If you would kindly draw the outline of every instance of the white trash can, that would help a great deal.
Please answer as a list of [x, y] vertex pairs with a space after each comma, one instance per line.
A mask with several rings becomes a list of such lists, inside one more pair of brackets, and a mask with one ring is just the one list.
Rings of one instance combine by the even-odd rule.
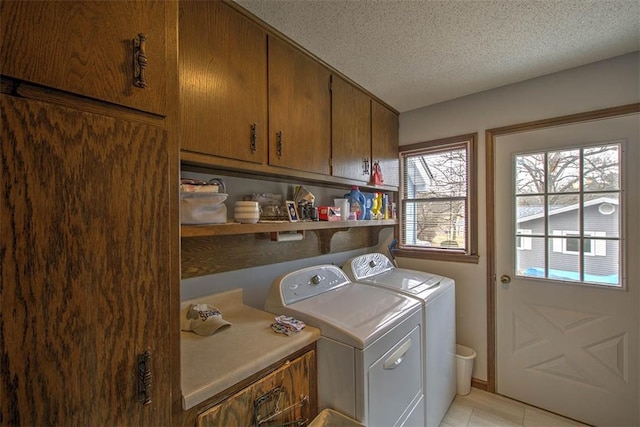
[[474, 360], [477, 354], [473, 349], [457, 344], [456, 345], [456, 357], [457, 379], [457, 394], [462, 395], [466, 395], [470, 393], [471, 385], [471, 379], [473, 368]]

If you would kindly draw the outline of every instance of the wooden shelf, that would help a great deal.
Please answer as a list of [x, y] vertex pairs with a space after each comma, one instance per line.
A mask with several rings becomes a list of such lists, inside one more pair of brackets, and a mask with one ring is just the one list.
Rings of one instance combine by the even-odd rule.
[[398, 224], [397, 220], [363, 220], [359, 221], [311, 221], [289, 222], [268, 222], [253, 224], [248, 224], [232, 223], [209, 225], [181, 225], [181, 238], [243, 234], [265, 233], [289, 231], [312, 230], [318, 230], [341, 229], [357, 227], [392, 226]]

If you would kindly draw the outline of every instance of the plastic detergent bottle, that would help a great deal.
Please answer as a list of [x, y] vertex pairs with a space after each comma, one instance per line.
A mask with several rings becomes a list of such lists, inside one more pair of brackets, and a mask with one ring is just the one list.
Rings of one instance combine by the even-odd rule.
[[389, 198], [387, 194], [383, 194], [382, 205], [382, 219], [389, 219], [390, 216], [389, 213], [390, 208], [389, 203]]
[[350, 206], [350, 210], [356, 214], [356, 219], [362, 221], [365, 207], [365, 198], [363, 194], [359, 190], [359, 186], [352, 186], [352, 191], [344, 196], [349, 200]]
[[372, 214], [373, 214], [371, 219], [381, 219], [380, 214], [381, 214], [382, 202], [382, 198], [381, 193], [375, 193], [375, 194], [372, 206]]

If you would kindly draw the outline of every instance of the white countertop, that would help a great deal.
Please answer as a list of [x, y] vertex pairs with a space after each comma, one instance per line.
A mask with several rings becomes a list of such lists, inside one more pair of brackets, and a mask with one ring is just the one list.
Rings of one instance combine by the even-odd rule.
[[298, 333], [288, 336], [276, 333], [269, 327], [274, 321], [275, 315], [243, 304], [243, 292], [241, 288], [182, 302], [181, 308], [192, 303], [204, 303], [212, 305], [219, 309], [224, 319], [232, 323], [230, 327], [222, 329], [210, 336], [201, 336], [191, 332], [181, 331], [181, 364], [183, 409], [188, 409], [221, 392], [294, 352], [320, 339], [320, 331], [314, 327], [308, 326]]

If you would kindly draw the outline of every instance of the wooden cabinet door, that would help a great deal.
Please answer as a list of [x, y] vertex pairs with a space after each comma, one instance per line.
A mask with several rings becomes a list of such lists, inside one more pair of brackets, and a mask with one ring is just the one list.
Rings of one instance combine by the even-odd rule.
[[[141, 110], [165, 115], [167, 85], [165, 75], [167, 68], [166, 49], [167, 13], [170, 1], [25, 1], [3, 0], [0, 4], [0, 52], [0, 71], [3, 75]], [[144, 48], [147, 62], [143, 75], [148, 87], [141, 88], [134, 85], [134, 40], [141, 33], [147, 38]]]
[[399, 186], [399, 159], [398, 155], [399, 137], [399, 122], [398, 115], [376, 101], [372, 100], [372, 162], [379, 162], [384, 179], [384, 185], [391, 186]]
[[371, 114], [370, 97], [354, 86], [334, 74], [332, 78], [332, 175], [365, 182], [369, 182], [371, 171]]
[[331, 150], [330, 113], [331, 105], [329, 88], [330, 74], [329, 70], [310, 57], [281, 40], [270, 36], [269, 45], [269, 163], [276, 166], [329, 175]]
[[[294, 421], [305, 420], [309, 421], [317, 415], [317, 409], [314, 404], [315, 400], [316, 372], [315, 351], [312, 350], [280, 368], [248, 387], [242, 390], [230, 398], [199, 415], [197, 419], [197, 427], [214, 426], [253, 426], [258, 424], [255, 418], [256, 411], [267, 425], [290, 423], [295, 426]], [[278, 408], [282, 413], [267, 420], [267, 415], [276, 411], [276, 402]], [[256, 409], [255, 402], [260, 399], [262, 403]], [[269, 399], [270, 395], [276, 399]]]
[[268, 146], [267, 115], [267, 49], [266, 32], [226, 4], [219, 1], [180, 1], [179, 40], [179, 72], [181, 88], [181, 149], [201, 153], [262, 164], [266, 163]]
[[[1, 296], [0, 346], [2, 353], [0, 395], [1, 421], [11, 425], [165, 425], [170, 423], [169, 320], [170, 264], [169, 180], [168, 167], [167, 132], [162, 128], [0, 94], [1, 141], [0, 162], [0, 236]], [[137, 355], [151, 350], [151, 403], [143, 406], [138, 400]]]

